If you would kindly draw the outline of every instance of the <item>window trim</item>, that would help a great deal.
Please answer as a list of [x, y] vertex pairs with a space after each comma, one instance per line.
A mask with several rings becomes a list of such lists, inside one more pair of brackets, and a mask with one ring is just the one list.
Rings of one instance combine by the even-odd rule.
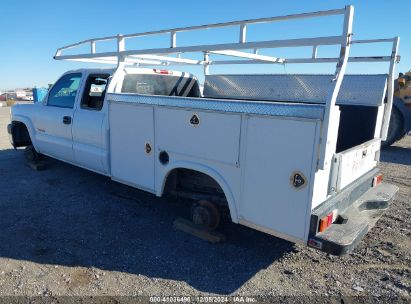
[[104, 95], [103, 100], [103, 102], [101, 108], [93, 108], [85, 107], [83, 106], [83, 102], [87, 96], [85, 95], [90, 93], [91, 86], [90, 81], [91, 78], [106, 78], [107, 82], [106, 87], [106, 92], [109, 84], [109, 79], [111, 75], [107, 73], [96, 73], [92, 74], [89, 74], [85, 82], [84, 89], [80, 102], [80, 109], [84, 110], [95, 111], [100, 111], [103, 109], [105, 102], [104, 103], [105, 97]]

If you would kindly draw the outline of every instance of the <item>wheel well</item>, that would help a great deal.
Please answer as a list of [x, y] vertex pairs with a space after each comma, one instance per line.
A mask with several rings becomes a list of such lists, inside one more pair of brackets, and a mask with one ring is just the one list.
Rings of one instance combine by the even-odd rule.
[[12, 135], [13, 139], [14, 147], [23, 147], [32, 145], [32, 143], [29, 132], [27, 127], [24, 123], [17, 121], [13, 121], [12, 124]]
[[165, 182], [164, 195], [170, 195], [195, 200], [199, 200], [206, 199], [212, 201], [222, 207], [228, 207], [227, 199], [223, 190], [217, 181], [207, 174], [194, 170], [183, 168], [176, 168], [169, 172]]

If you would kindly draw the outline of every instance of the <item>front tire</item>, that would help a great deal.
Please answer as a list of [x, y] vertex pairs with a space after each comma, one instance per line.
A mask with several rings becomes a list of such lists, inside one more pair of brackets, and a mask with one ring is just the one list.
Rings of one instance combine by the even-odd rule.
[[31, 162], [35, 162], [39, 160], [40, 159], [40, 155], [35, 149], [32, 145], [28, 146], [27, 146], [24, 151], [24, 155], [27, 161]]

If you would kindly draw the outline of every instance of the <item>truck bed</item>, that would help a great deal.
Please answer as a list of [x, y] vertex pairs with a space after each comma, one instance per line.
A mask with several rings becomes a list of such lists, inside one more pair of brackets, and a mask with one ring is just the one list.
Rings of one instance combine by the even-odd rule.
[[[173, 170], [184, 169], [193, 170], [208, 175], [221, 186], [227, 201], [232, 221], [296, 242], [305, 243], [308, 235], [312, 193], [321, 122], [323, 118], [324, 105], [200, 98], [194, 98], [167, 96], [153, 96], [133, 94], [108, 94], [109, 108], [111, 175], [114, 180], [154, 193], [160, 197], [163, 193], [165, 181]], [[305, 181], [293, 187], [293, 178], [296, 174]], [[193, 115], [198, 118], [196, 123], [192, 123]]]

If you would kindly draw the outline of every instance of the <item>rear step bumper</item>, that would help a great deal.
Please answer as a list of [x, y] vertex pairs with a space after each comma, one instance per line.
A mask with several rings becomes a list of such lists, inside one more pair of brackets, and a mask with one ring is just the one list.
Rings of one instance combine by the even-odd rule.
[[375, 187], [371, 188], [362, 195], [350, 206], [338, 215], [344, 219], [343, 223], [334, 223], [329, 228], [322, 232], [317, 233], [316, 235], [309, 238], [308, 245], [334, 255], [343, 255], [352, 252], [353, 250], [380, 218], [389, 205], [397, 191], [398, 187], [386, 183], [382, 183]]

